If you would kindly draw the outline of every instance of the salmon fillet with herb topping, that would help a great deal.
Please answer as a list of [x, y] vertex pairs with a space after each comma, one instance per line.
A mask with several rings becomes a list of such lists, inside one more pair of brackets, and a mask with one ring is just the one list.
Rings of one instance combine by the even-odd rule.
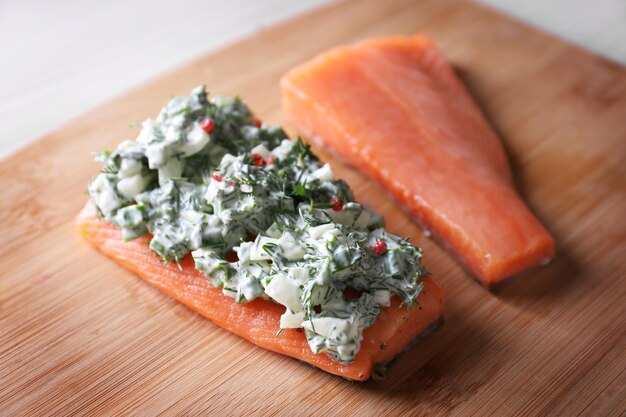
[[303, 142], [289, 140], [282, 129], [259, 123], [240, 99], [219, 97], [209, 100], [203, 87], [198, 87], [187, 97], [173, 97], [155, 120], [146, 120], [136, 140], [123, 142], [112, 152], [103, 152], [97, 159], [105, 166], [88, 185], [90, 201], [77, 218], [78, 231], [89, 243], [159, 289], [217, 324], [261, 347], [296, 358], [334, 374], [353, 380], [365, 380], [409, 346], [412, 341], [440, 325], [443, 315], [443, 292], [422, 266], [422, 251], [405, 240], [384, 230], [382, 218], [354, 200], [348, 184], [335, 178], [331, 166], [320, 162]]

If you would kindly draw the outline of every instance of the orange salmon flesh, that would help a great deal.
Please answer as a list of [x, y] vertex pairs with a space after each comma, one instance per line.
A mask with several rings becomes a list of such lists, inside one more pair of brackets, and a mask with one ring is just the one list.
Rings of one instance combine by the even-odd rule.
[[333, 49], [292, 70], [281, 79], [284, 112], [291, 123], [313, 141], [330, 150], [371, 177], [392, 193], [433, 236], [455, 254], [468, 271], [486, 286], [491, 287], [530, 267], [541, 265], [554, 257], [554, 240], [518, 195], [512, 181], [512, 174], [501, 142], [444, 57], [429, 39], [421, 37], [399, 37], [365, 41], [351, 46]]
[[123, 266], [188, 307], [204, 316], [220, 327], [232, 332], [263, 348], [299, 359], [330, 373], [352, 380], [363, 381], [371, 377], [376, 365], [387, 364], [420, 336], [439, 324], [443, 317], [443, 289], [428, 277], [424, 279], [424, 287], [418, 298], [418, 306], [411, 308], [401, 307], [399, 297], [393, 297], [391, 306], [383, 309], [373, 325], [365, 330], [361, 348], [352, 364], [344, 364], [334, 361], [325, 354], [313, 354], [303, 333], [293, 329], [284, 329], [278, 336], [280, 316], [285, 312], [285, 307], [264, 299], [258, 299], [245, 304], [238, 304], [230, 297], [223, 295], [221, 289], [213, 287], [205, 275], [194, 267], [193, 259], [189, 255], [181, 261], [182, 271], [176, 264], [165, 263], [147, 247], [148, 236], [127, 243], [122, 240], [121, 230], [97, 217], [94, 206], [89, 202], [76, 219], [79, 232], [85, 240]]

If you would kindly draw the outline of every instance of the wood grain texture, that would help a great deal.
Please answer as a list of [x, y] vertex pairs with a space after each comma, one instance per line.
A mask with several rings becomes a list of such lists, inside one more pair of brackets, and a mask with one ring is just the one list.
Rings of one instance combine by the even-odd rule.
[[[626, 269], [624, 262], [626, 235], [626, 69], [620, 67], [476, 5], [457, 1], [364, 1], [340, 3], [299, 18], [186, 65], [88, 113], [0, 163], [0, 180], [4, 193], [0, 203], [0, 415], [84, 414], [129, 415], [177, 414], [388, 415], [587, 415], [616, 416], [626, 414]], [[455, 66], [505, 143], [521, 193], [558, 240], [558, 260], [544, 268], [532, 271], [492, 294], [468, 277], [444, 251], [427, 239], [382, 189], [317, 149], [339, 176], [352, 184], [358, 197], [386, 216], [389, 228], [424, 248], [427, 265], [447, 290], [447, 324], [399, 359], [385, 382], [351, 383], [256, 347], [224, 331], [170, 299], [84, 244], [76, 234], [72, 222], [85, 200], [85, 185], [98, 168], [89, 154], [137, 135], [128, 123], [154, 116], [172, 93], [184, 94], [201, 82], [217, 94], [241, 94], [265, 121], [281, 124], [278, 79], [289, 68], [332, 46], [372, 36], [421, 32], [432, 37]]]

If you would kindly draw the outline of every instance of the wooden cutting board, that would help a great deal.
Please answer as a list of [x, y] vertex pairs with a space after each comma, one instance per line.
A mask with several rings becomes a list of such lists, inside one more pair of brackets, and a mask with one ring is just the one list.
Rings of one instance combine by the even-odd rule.
[[[260, 414], [371, 415], [624, 415], [626, 408], [626, 69], [477, 5], [456, 1], [368, 1], [341, 2], [298, 18], [192, 62], [86, 114], [0, 163], [0, 251], [0, 415], [69, 414], [203, 414], [226, 415]], [[71, 221], [85, 201], [85, 185], [98, 169], [90, 152], [112, 147], [139, 132], [128, 124], [153, 117], [172, 94], [185, 94], [195, 85], [205, 83], [213, 93], [242, 95], [266, 122], [282, 123], [278, 79], [286, 70], [328, 48], [372, 36], [420, 33], [431, 36], [453, 63], [500, 135], [509, 153], [519, 189], [558, 241], [558, 259], [491, 294], [467, 276], [443, 249], [429, 241], [382, 189], [323, 153], [339, 176], [349, 181], [360, 198], [386, 216], [390, 229], [424, 248], [427, 265], [447, 290], [445, 327], [399, 357], [386, 382], [352, 383], [257, 347], [222, 330], [140, 280], [80, 241]]]

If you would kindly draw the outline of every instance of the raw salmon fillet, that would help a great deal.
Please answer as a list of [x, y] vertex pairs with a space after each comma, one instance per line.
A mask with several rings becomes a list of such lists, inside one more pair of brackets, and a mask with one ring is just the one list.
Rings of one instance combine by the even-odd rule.
[[290, 71], [281, 81], [284, 112], [291, 123], [321, 147], [326, 147], [370, 176], [391, 192], [438, 241], [451, 250], [471, 274], [489, 288], [526, 269], [549, 261], [554, 255], [554, 240], [521, 199], [512, 182], [512, 175], [502, 144], [444, 57], [428, 39], [421, 37], [399, 37], [365, 41], [352, 46], [336, 48]]
[[351, 380], [364, 381], [371, 377], [377, 365], [387, 364], [397, 355], [408, 348], [413, 341], [438, 326], [443, 321], [443, 289], [430, 278], [424, 278], [424, 287], [417, 300], [419, 304], [413, 308], [401, 307], [398, 297], [393, 297], [391, 306], [383, 309], [373, 325], [364, 331], [361, 348], [352, 364], [343, 364], [332, 360], [325, 354], [313, 354], [304, 334], [294, 329], [284, 329], [278, 336], [280, 316], [285, 312], [285, 307], [270, 301], [259, 298], [247, 304], [237, 304], [234, 299], [223, 294], [221, 290], [212, 286], [206, 276], [195, 268], [190, 255], [181, 262], [182, 271], [173, 263], [165, 263], [148, 248], [149, 235], [130, 242], [123, 242], [120, 229], [98, 218], [92, 204], [88, 203], [79, 215], [76, 221], [79, 232], [87, 241], [120, 264], [185, 305], [209, 319], [217, 325], [238, 335], [263, 348], [296, 358], [331, 373]]

